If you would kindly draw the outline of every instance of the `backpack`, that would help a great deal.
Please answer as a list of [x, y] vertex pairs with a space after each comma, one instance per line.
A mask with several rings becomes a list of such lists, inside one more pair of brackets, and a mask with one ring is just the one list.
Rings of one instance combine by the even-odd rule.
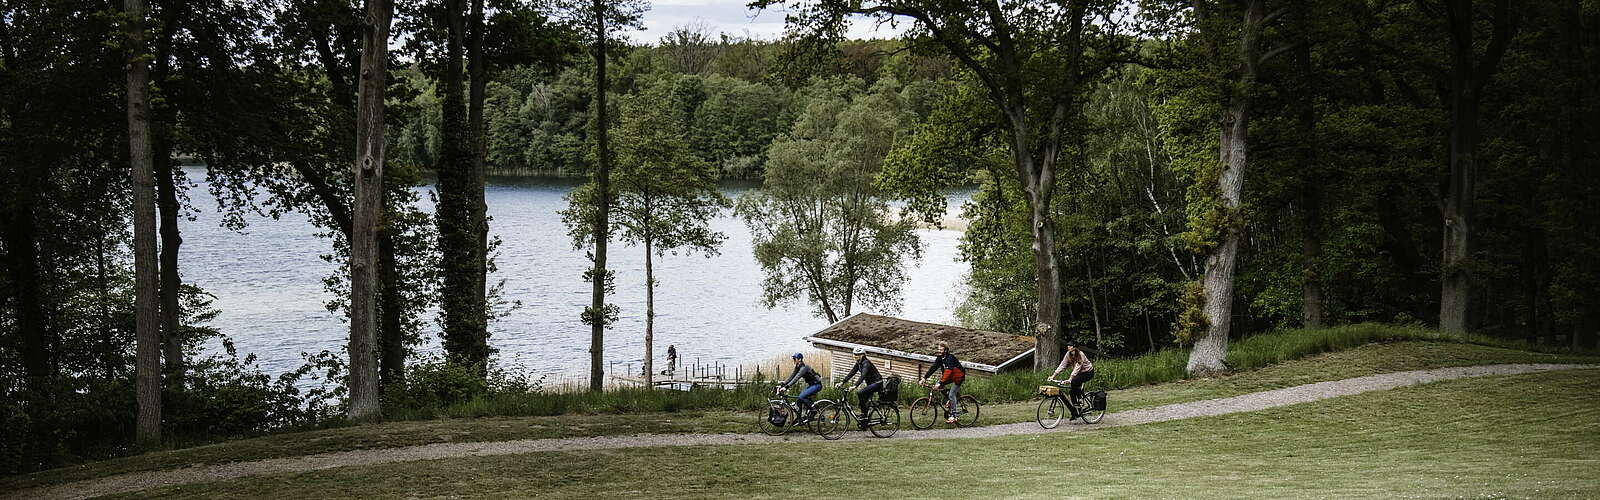
[[901, 379], [899, 375], [890, 375], [884, 379], [884, 386], [879, 395], [879, 401], [892, 403], [898, 400], [898, 395]]
[[769, 413], [768, 420], [773, 426], [782, 427], [786, 425], [788, 418], [788, 412], [782, 407], [774, 405], [774, 406], [769, 407]]

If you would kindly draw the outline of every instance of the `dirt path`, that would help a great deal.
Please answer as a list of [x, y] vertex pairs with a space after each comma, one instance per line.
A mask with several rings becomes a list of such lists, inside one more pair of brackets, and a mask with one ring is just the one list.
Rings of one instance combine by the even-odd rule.
[[[643, 434], [635, 435], [524, 440], [496, 442], [436, 444], [386, 449], [361, 450], [223, 464], [194, 466], [180, 469], [131, 473], [9, 493], [5, 498], [66, 499], [85, 498], [173, 485], [227, 480], [241, 477], [314, 471], [342, 467], [461, 457], [645, 447], [768, 444], [802, 441], [823, 442], [813, 436], [790, 436], [776, 437], [754, 434]], [[1099, 425], [1066, 425], [1047, 431], [1032, 422], [966, 428], [900, 432], [893, 439], [939, 439], [978, 438], [1050, 432], [1069, 432], [1261, 410], [1331, 398], [1452, 379], [1570, 369], [1597, 368], [1593, 365], [1557, 364], [1504, 364], [1398, 372], [1310, 384], [1232, 397], [1192, 402], [1108, 414]], [[850, 433], [838, 442], [872, 438], [863, 433]]]

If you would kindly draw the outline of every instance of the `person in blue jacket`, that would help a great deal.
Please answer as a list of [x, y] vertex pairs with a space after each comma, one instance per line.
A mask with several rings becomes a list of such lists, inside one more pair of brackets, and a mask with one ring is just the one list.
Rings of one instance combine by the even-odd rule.
[[808, 386], [798, 395], [798, 401], [800, 405], [807, 413], [797, 423], [806, 423], [815, 415], [815, 409], [810, 398], [821, 390], [823, 386], [819, 374], [805, 364], [801, 353], [795, 353], [792, 357], [795, 366], [795, 370], [787, 380], [776, 387], [775, 392], [782, 392], [790, 386], [798, 381], [804, 380]]

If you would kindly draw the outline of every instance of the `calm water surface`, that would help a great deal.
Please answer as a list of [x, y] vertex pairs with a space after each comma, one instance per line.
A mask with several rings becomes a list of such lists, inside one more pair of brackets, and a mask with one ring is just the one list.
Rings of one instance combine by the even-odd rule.
[[[303, 352], [338, 351], [349, 333], [346, 321], [323, 306], [333, 297], [323, 289], [322, 279], [337, 268], [320, 258], [332, 245], [301, 214], [289, 214], [280, 219], [251, 217], [243, 233], [222, 228], [207, 185], [190, 191], [195, 205], [207, 209], [183, 226], [183, 278], [217, 296], [213, 305], [223, 313], [212, 324], [231, 337], [241, 353], [256, 354], [264, 370], [275, 374], [300, 367]], [[581, 273], [590, 265], [583, 251], [574, 249], [557, 212], [567, 206], [563, 196], [577, 184], [574, 180], [534, 178], [491, 178], [486, 194], [492, 234], [503, 240], [490, 282], [504, 280], [504, 299], [520, 301], [521, 306], [491, 325], [491, 345], [498, 350], [499, 364], [560, 378], [587, 374], [590, 330], [578, 317], [591, 298]], [[723, 213], [711, 225], [728, 236], [719, 256], [669, 255], [657, 258], [656, 351], [658, 363], [669, 344], [675, 344], [684, 361], [735, 363], [769, 358], [807, 347], [801, 338], [827, 325], [825, 320], [812, 316], [805, 302], [769, 310], [759, 303], [761, 272], [752, 255], [750, 233], [740, 219]], [[967, 266], [957, 260], [958, 231], [918, 230], [924, 244], [924, 259], [910, 267], [899, 317], [934, 322], [952, 322], [958, 284]], [[643, 352], [644, 281], [642, 248], [612, 244], [608, 266], [616, 271], [616, 293], [609, 299], [621, 307], [620, 321], [607, 332], [604, 354], [608, 362], [640, 364]], [[436, 313], [430, 312], [423, 353], [439, 351]], [[750, 187], [727, 186], [724, 193], [734, 198]], [[971, 194], [953, 192], [951, 205], [957, 205]], [[190, 179], [204, 179], [203, 171], [190, 170]]]

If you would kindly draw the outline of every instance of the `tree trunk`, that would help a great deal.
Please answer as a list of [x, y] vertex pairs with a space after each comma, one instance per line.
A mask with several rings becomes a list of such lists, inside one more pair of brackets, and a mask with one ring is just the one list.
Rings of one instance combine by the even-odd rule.
[[1222, 169], [1218, 177], [1219, 208], [1224, 214], [1222, 241], [1208, 254], [1203, 280], [1205, 298], [1204, 313], [1208, 323], [1207, 331], [1195, 341], [1187, 366], [1188, 374], [1203, 376], [1227, 371], [1225, 362], [1231, 323], [1235, 264], [1241, 235], [1237, 220], [1247, 159], [1250, 94], [1254, 87], [1258, 39], [1265, 14], [1262, 0], [1247, 2], [1241, 27], [1239, 79], [1234, 88], [1224, 94], [1224, 110], [1220, 128], [1219, 155]]
[[654, 388], [653, 381], [653, 345], [654, 295], [655, 281], [653, 271], [653, 242], [649, 239], [644, 240], [645, 256], [646, 290], [645, 344], [644, 358], [643, 362], [644, 366], [646, 388]]
[[485, 191], [486, 186], [485, 169], [486, 148], [484, 115], [485, 93], [487, 81], [483, 47], [484, 30], [484, 0], [473, 0], [471, 16], [472, 36], [469, 58], [470, 85], [469, 94], [469, 118], [473, 159], [468, 194], [472, 228], [477, 236], [473, 246], [472, 272], [475, 282], [471, 291], [474, 310], [479, 312], [473, 318], [478, 322], [472, 326], [482, 332], [484, 365], [480, 375], [487, 376], [488, 336], [487, 272], [488, 224]]
[[136, 423], [136, 444], [147, 449], [160, 443], [161, 430], [160, 337], [157, 303], [159, 294], [156, 255], [155, 183], [151, 147], [150, 125], [149, 64], [147, 54], [145, 24], [146, 11], [143, 0], [124, 0], [128, 17], [127, 96], [131, 179], [133, 188], [136, 345], [136, 397], [138, 404]]
[[595, 178], [599, 195], [597, 201], [594, 236], [595, 242], [592, 288], [592, 305], [590, 390], [596, 392], [603, 390], [603, 339], [607, 321], [605, 309], [607, 243], [609, 238], [610, 183], [609, 172], [609, 152], [606, 101], [606, 57], [605, 0], [594, 0], [592, 5], [596, 16], [594, 57], [596, 62], [595, 130], [597, 149], [597, 166]]
[[397, 268], [393, 236], [389, 229], [379, 229], [377, 233], [378, 245], [377, 251], [379, 280], [378, 288], [379, 340], [381, 354], [379, 359], [380, 385], [386, 389], [402, 382], [404, 378], [406, 353], [405, 334], [402, 323], [403, 301], [398, 288], [401, 280]]
[[1466, 265], [1470, 254], [1469, 239], [1472, 213], [1475, 167], [1473, 151], [1477, 141], [1477, 99], [1468, 97], [1471, 92], [1458, 82], [1453, 82], [1449, 147], [1451, 158], [1449, 188], [1443, 207], [1443, 236], [1440, 317], [1440, 330], [1459, 333], [1468, 331], [1470, 275]]
[[[1302, 87], [1300, 98], [1295, 102], [1298, 108], [1297, 131], [1302, 142], [1300, 164], [1304, 174], [1301, 190], [1301, 207], [1303, 215], [1302, 248], [1303, 286], [1302, 326], [1306, 328], [1321, 328], [1325, 327], [1324, 314], [1324, 302], [1320, 264], [1322, 256], [1322, 178], [1318, 158], [1316, 132], [1315, 88], [1308, 83]], [[1300, 47], [1296, 49], [1296, 65], [1302, 78], [1311, 78], [1313, 71], [1310, 40], [1302, 40]]]
[[158, 170], [155, 174], [157, 189], [157, 202], [159, 210], [160, 254], [160, 303], [159, 310], [164, 356], [163, 373], [167, 392], [174, 394], [182, 391], [185, 366], [182, 333], [180, 329], [180, 300], [181, 278], [179, 272], [179, 250], [182, 240], [178, 227], [180, 205], [176, 195], [176, 173], [171, 156], [171, 138], [155, 141], [153, 161]]
[[[1058, 264], [1055, 256], [1054, 225], [1049, 215], [1049, 198], [1046, 192], [1049, 186], [1042, 186], [1037, 179], [1023, 185], [1032, 187], [1026, 190], [1029, 198], [1032, 242], [1034, 256], [1037, 303], [1035, 322], [1035, 369], [1050, 369], [1060, 359], [1060, 277]], [[1030, 172], [1034, 170], [1033, 162], [1030, 157], [1026, 161]], [[1047, 328], [1038, 328], [1042, 324]]]
[[1492, 24], [1493, 32], [1480, 61], [1476, 52], [1474, 36], [1475, 17], [1472, 0], [1449, 0], [1445, 2], [1451, 64], [1449, 78], [1450, 91], [1445, 100], [1449, 115], [1448, 147], [1450, 158], [1449, 189], [1442, 204], [1443, 226], [1443, 245], [1441, 261], [1440, 329], [1449, 332], [1469, 332], [1469, 304], [1472, 279], [1469, 262], [1476, 173], [1475, 150], [1480, 137], [1478, 118], [1481, 93], [1515, 34], [1518, 22], [1507, 0], [1496, 0]]
[[[22, 340], [21, 350], [24, 373], [28, 377], [30, 389], [43, 396], [42, 386], [54, 373], [51, 350], [53, 331], [46, 326], [41, 295], [41, 280], [38, 262], [36, 207], [41, 177], [48, 175], [35, 165], [16, 162], [9, 166], [13, 174], [8, 191], [14, 191], [5, 202], [11, 218], [4, 227], [6, 256], [10, 273], [10, 289], [17, 313], [15, 327]], [[29, 157], [22, 153], [21, 158]]]
[[476, 248], [481, 240], [476, 214], [481, 210], [482, 187], [474, 184], [473, 140], [477, 137], [467, 119], [462, 66], [466, 27], [462, 0], [446, 0], [449, 37], [446, 44], [446, 60], [442, 77], [442, 149], [437, 169], [439, 198], [437, 220], [442, 258], [441, 308], [443, 319], [443, 345], [447, 358], [452, 362], [482, 371], [486, 366], [488, 355], [486, 332], [485, 296], [477, 291], [482, 278], [483, 262]]
[[388, 36], [392, 15], [392, 0], [367, 0], [359, 85], [356, 131], [357, 156], [353, 165], [354, 189], [353, 224], [351, 237], [350, 366], [348, 380], [350, 400], [349, 419], [359, 422], [373, 421], [381, 417], [380, 399], [375, 340], [375, 279], [377, 232], [384, 206], [382, 177], [385, 161], [384, 129], [385, 124], [384, 107]]
[[[1095, 295], [1095, 288], [1093, 275], [1091, 266], [1086, 266], [1087, 274], [1089, 279], [1088, 292], [1091, 303], [1091, 316], [1094, 325], [1096, 342], [1094, 346], [1098, 349], [1103, 349], [1103, 342], [1102, 323], [1099, 314], [1100, 309], [1099, 304]], [[1107, 321], [1110, 319], [1108, 314]]]

